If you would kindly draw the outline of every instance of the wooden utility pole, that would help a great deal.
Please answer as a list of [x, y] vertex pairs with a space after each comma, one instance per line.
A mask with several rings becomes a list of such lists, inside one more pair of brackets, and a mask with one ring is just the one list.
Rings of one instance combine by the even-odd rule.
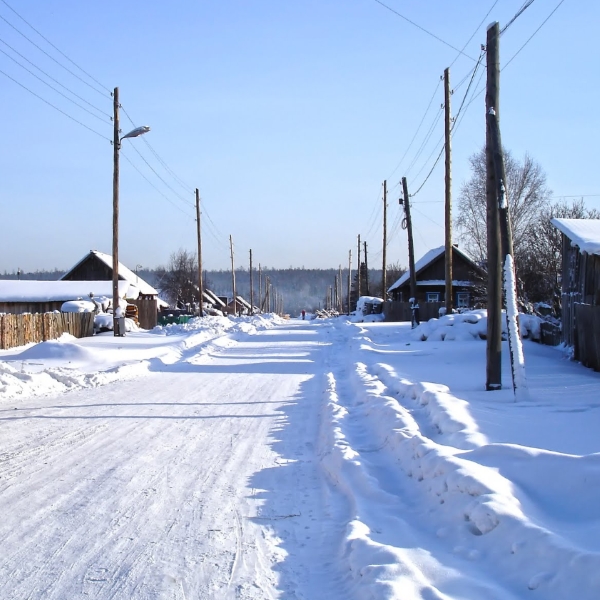
[[417, 292], [414, 253], [414, 248], [412, 228], [412, 222], [410, 212], [410, 207], [409, 196], [406, 177], [402, 178], [404, 208], [406, 220], [408, 239], [409, 266], [410, 276], [410, 293], [412, 298], [417, 302]]
[[114, 336], [120, 336], [125, 333], [120, 331], [119, 322], [117, 318], [120, 314], [119, 306], [118, 273], [119, 258], [118, 257], [119, 235], [119, 151], [120, 147], [119, 130], [119, 88], [115, 87], [113, 93], [113, 124], [114, 128], [113, 149], [113, 229], [112, 252], [112, 274], [113, 318], [113, 330]]
[[340, 263], [339, 267], [338, 286], [339, 286], [338, 299], [338, 311], [341, 315], [343, 312], [343, 286], [342, 267]]
[[261, 264], [259, 263], [258, 273], [259, 275], [259, 282], [258, 299], [258, 303], [259, 311], [262, 311], [262, 273]]
[[452, 313], [452, 272], [453, 246], [452, 242], [451, 179], [451, 114], [450, 97], [451, 97], [449, 68], [446, 68], [444, 72], [445, 136], [445, 307], [447, 316]]
[[349, 250], [349, 262], [348, 275], [347, 298], [347, 302], [348, 316], [350, 315], [351, 311], [351, 274], [352, 254], [352, 250]]
[[506, 301], [507, 331], [513, 387], [516, 399], [525, 399], [527, 395], [527, 387], [523, 347], [519, 332], [516, 280], [515, 266], [513, 258], [512, 235], [509, 214], [504, 160], [499, 123], [494, 110], [491, 107], [486, 117], [492, 148], [495, 172], [500, 233], [502, 246], [501, 257], [501, 265], [503, 274], [504, 296]]
[[383, 238], [382, 259], [383, 263], [382, 270], [382, 299], [385, 301], [387, 289], [387, 256], [386, 252], [387, 248], [387, 180], [384, 180], [383, 185]]
[[361, 294], [361, 246], [360, 233], [358, 236], [357, 263], [357, 301]]
[[370, 296], [369, 283], [368, 272], [368, 268], [367, 247], [367, 243], [365, 240], [364, 244], [365, 268], [365, 281], [366, 287], [365, 294], [366, 296]]
[[203, 275], [202, 254], [201, 231], [201, 220], [200, 201], [199, 191], [197, 187], [195, 191], [196, 199], [196, 212], [197, 232], [198, 254], [198, 276], [199, 298], [199, 304], [200, 316], [203, 317]]
[[252, 249], [250, 249], [249, 252], [249, 256], [250, 262], [249, 266], [250, 272], [250, 303], [251, 307], [250, 314], [253, 315], [254, 313], [254, 304], [253, 281], [253, 274], [252, 253]]
[[231, 256], [232, 276], [232, 280], [233, 302], [233, 314], [237, 316], [237, 303], [236, 282], [235, 278], [234, 257], [233, 244], [232, 240], [232, 236], [230, 234], [230, 248]]
[[[502, 297], [500, 251], [500, 234], [497, 199], [497, 184], [495, 172], [491, 137], [489, 127], [486, 127], [486, 194], [487, 216], [487, 247], [488, 279], [487, 286], [488, 290], [486, 357], [486, 390], [497, 390], [502, 388], [501, 373], [501, 341]], [[486, 98], [486, 121], [490, 108], [494, 110], [498, 119], [499, 113], [499, 23], [495, 22], [487, 28], [487, 43], [486, 47], [487, 67]]]

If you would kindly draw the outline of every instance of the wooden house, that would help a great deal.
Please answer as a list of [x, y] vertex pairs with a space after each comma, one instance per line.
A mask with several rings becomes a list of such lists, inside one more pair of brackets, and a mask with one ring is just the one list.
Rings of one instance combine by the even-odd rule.
[[574, 348], [574, 358], [596, 370], [600, 370], [600, 219], [575, 219], [555, 218], [550, 221], [562, 234], [561, 300], [562, 308], [562, 334], [561, 341]]
[[[124, 265], [118, 262], [118, 275], [119, 281], [126, 281], [129, 285], [129, 294], [126, 299], [138, 307], [138, 314], [140, 325], [147, 330], [156, 326], [158, 319], [158, 310], [169, 305], [159, 298], [157, 290]], [[112, 281], [113, 270], [112, 265], [112, 256], [96, 250], [92, 250], [64, 274], [61, 280], [66, 281], [77, 281], [100, 280]]]
[[[429, 251], [415, 263], [415, 269], [417, 288], [416, 300], [421, 304], [428, 302], [445, 302], [445, 245]], [[456, 308], [467, 308], [473, 305], [473, 287], [485, 280], [486, 275], [485, 270], [476, 263], [456, 246], [453, 246], [452, 265], [452, 305]], [[387, 290], [393, 301], [408, 302], [410, 297], [410, 271], [407, 271], [393, 284]]]

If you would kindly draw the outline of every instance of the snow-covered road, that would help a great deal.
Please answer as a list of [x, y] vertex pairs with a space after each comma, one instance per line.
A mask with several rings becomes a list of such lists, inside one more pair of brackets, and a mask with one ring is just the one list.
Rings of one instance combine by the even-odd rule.
[[[2, 408], [2, 478], [0, 482], [0, 542], [0, 598], [268, 598], [277, 596], [275, 589], [290, 591], [309, 582], [329, 598], [344, 598], [330, 560], [339, 531], [331, 530], [318, 462], [314, 460], [319, 426], [320, 378], [314, 377], [330, 350], [316, 329], [297, 325], [265, 331], [240, 342], [229, 339], [225, 345], [166, 365], [155, 359], [147, 376], [100, 387]], [[270, 539], [283, 531], [293, 539]], [[285, 521], [285, 527], [270, 527], [276, 521]]]
[[109, 336], [51, 342], [0, 354], [0, 599], [173, 599], [436, 600], [597, 599], [600, 588], [600, 449], [596, 436], [600, 421], [600, 375], [567, 360], [555, 350], [529, 342], [526, 347], [530, 378], [530, 400], [516, 403], [509, 388], [492, 394], [481, 391], [486, 347], [482, 340], [422, 342], [403, 324], [352, 324], [342, 319], [322, 322], [251, 319], [239, 322], [216, 318], [189, 325], [133, 335], [121, 340]]

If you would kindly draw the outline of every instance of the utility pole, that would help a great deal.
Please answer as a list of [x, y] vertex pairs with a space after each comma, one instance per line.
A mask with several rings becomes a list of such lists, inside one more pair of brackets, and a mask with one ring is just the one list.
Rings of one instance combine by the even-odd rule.
[[203, 317], [203, 288], [202, 255], [201, 230], [201, 222], [200, 220], [201, 216], [199, 191], [197, 187], [195, 191], [196, 199], [196, 211], [197, 231], [198, 253], [198, 275], [199, 297], [199, 304], [200, 316]]
[[506, 301], [507, 329], [513, 387], [515, 399], [525, 399], [527, 395], [527, 385], [525, 371], [525, 361], [522, 343], [519, 332], [516, 280], [515, 266], [513, 258], [512, 237], [509, 214], [504, 160], [499, 123], [494, 109], [490, 108], [487, 117], [487, 122], [493, 154], [496, 183], [499, 222], [502, 246], [501, 258], [504, 287], [504, 294]]
[[348, 279], [347, 294], [348, 294], [347, 298], [347, 302], [348, 316], [350, 315], [351, 311], [351, 299], [350, 301], [351, 293], [351, 274], [352, 254], [352, 250], [349, 250], [349, 258]]
[[368, 268], [367, 247], [367, 243], [365, 240], [364, 244], [365, 266], [365, 271], [366, 289], [365, 294], [366, 296], [370, 296], [369, 283], [368, 272]]
[[237, 313], [237, 299], [235, 274], [234, 263], [234, 257], [232, 237], [230, 234], [230, 250], [231, 254], [232, 276], [232, 280], [233, 302], [233, 313], [236, 317]]
[[258, 271], [259, 275], [259, 281], [258, 300], [258, 306], [260, 311], [262, 311], [262, 272], [261, 265], [259, 262], [259, 267]]
[[341, 315], [343, 312], [343, 286], [342, 267], [340, 263], [339, 267], [338, 286], [339, 286], [338, 301], [338, 311]]
[[451, 179], [451, 112], [450, 99], [451, 95], [449, 67], [444, 70], [444, 94], [445, 116], [445, 307], [447, 316], [452, 313], [452, 272], [453, 246], [452, 242]]
[[387, 262], [387, 257], [386, 253], [387, 247], [387, 180], [384, 180], [383, 185], [383, 245], [382, 254], [383, 258], [382, 275], [382, 298], [385, 302], [387, 287], [387, 274], [386, 270]]
[[410, 278], [410, 293], [412, 298], [417, 302], [416, 279], [414, 253], [414, 248], [411, 217], [410, 212], [410, 206], [408, 190], [406, 177], [402, 177], [403, 195], [403, 201], [406, 220], [408, 239], [409, 264]]
[[358, 259], [357, 266], [357, 274], [358, 272], [357, 281], [357, 301], [361, 294], [361, 246], [360, 233], [358, 236], [358, 248], [357, 255]]
[[119, 88], [115, 87], [113, 93], [113, 128], [114, 132], [113, 145], [113, 229], [112, 252], [112, 285], [113, 307], [113, 330], [114, 336], [122, 336], [125, 332], [120, 331], [118, 316], [120, 316], [119, 296], [118, 285], [118, 273], [119, 257], [118, 259], [119, 235], [119, 151], [120, 147], [119, 130]]
[[[486, 194], [487, 218], [488, 308], [486, 350], [486, 390], [490, 391], [501, 389], [501, 339], [502, 299], [500, 253], [500, 234], [497, 199], [497, 183], [495, 173], [490, 127], [486, 127]], [[487, 67], [486, 98], [486, 120], [490, 109], [494, 109], [497, 119], [499, 115], [499, 25], [497, 21], [487, 28], [487, 43], [486, 47]]]
[[250, 272], [250, 303], [251, 307], [250, 314], [253, 315], [254, 313], [254, 305], [253, 282], [253, 276], [252, 253], [252, 249], [250, 249], [249, 252], [250, 266], [249, 264]]
[[334, 278], [334, 285], [333, 290], [334, 290], [333, 294], [332, 307], [333, 311], [338, 309], [338, 275], [336, 274]]

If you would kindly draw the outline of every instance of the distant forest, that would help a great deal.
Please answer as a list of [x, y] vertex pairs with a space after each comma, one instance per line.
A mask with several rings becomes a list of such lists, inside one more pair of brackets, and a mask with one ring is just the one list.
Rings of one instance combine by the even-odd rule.
[[[262, 268], [262, 287], [264, 296], [265, 277], [268, 277], [272, 285], [283, 298], [284, 312], [294, 315], [303, 310], [312, 311], [325, 306], [328, 288], [334, 286], [336, 276], [339, 275], [339, 269], [316, 269], [294, 268], [280, 269]], [[204, 279], [205, 287], [210, 289], [218, 295], [232, 297], [232, 281], [231, 270], [205, 271]], [[0, 275], [0, 279], [45, 280], [58, 280], [66, 271], [55, 269], [48, 271], [38, 271], [26, 273], [6, 272]], [[249, 300], [250, 294], [249, 269], [236, 269], [236, 285], [237, 293]], [[139, 276], [161, 292], [161, 271], [158, 269], [139, 269]], [[381, 295], [382, 269], [368, 269], [370, 295]], [[342, 270], [344, 308], [346, 307], [348, 268]], [[258, 291], [259, 285], [258, 270], [253, 271], [255, 303], [258, 306]], [[353, 286], [357, 269], [353, 269]], [[363, 295], [366, 291], [363, 282]], [[394, 282], [388, 279], [388, 285]]]

